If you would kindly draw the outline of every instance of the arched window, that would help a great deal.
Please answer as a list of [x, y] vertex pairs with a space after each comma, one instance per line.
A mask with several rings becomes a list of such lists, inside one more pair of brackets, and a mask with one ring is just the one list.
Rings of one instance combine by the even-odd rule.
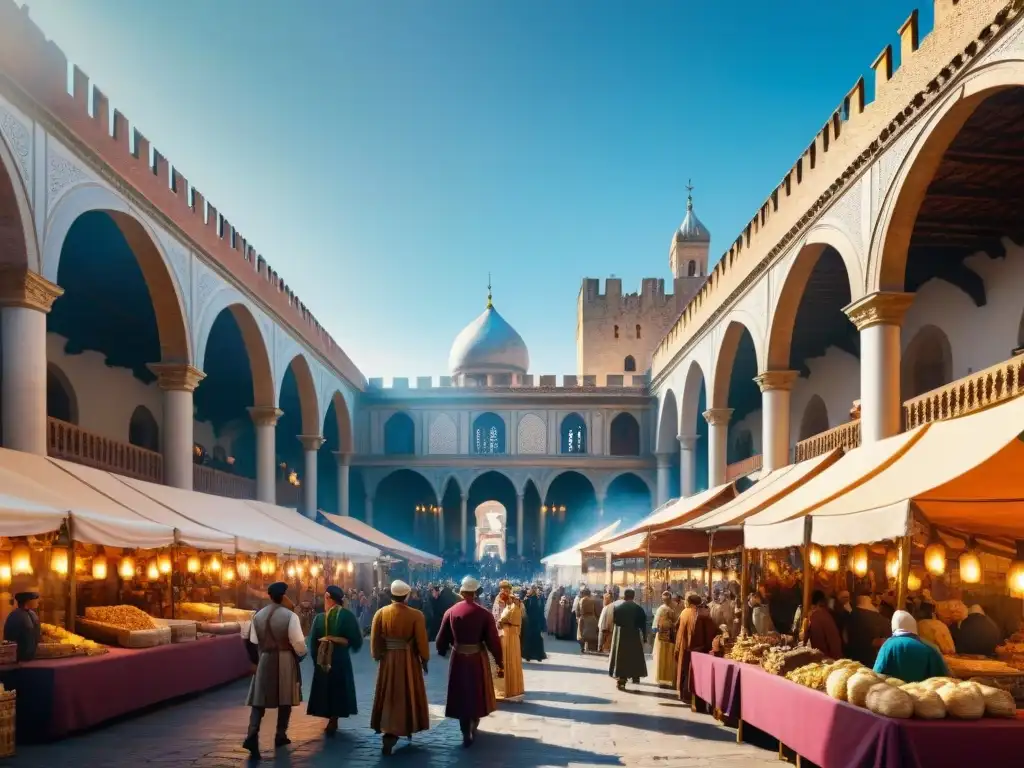
[[146, 406], [140, 405], [133, 411], [129, 425], [129, 443], [136, 446], [155, 452], [160, 452], [160, 440], [159, 427], [155, 418], [152, 413]]
[[571, 413], [563, 419], [561, 425], [561, 454], [585, 454], [587, 450], [587, 428], [584, 420], [578, 413]]
[[636, 338], [639, 339], [641, 338], [641, 325], [637, 324], [635, 327]]
[[687, 273], [689, 277], [696, 276], [696, 272], [697, 268], [696, 262], [694, 260], [690, 260], [688, 263]]
[[506, 440], [504, 420], [496, 414], [488, 412], [480, 415], [474, 420], [472, 438], [472, 453], [489, 455], [506, 453]]
[[619, 337], [619, 327], [618, 325], [614, 325], [614, 338], [618, 339]]
[[610, 424], [610, 454], [617, 456], [640, 456], [640, 427], [635, 417], [629, 413], [620, 413]]
[[826, 431], [830, 428], [826, 405], [819, 395], [814, 395], [808, 402], [803, 414], [800, 427], [798, 440], [804, 440]]
[[926, 325], [921, 328], [904, 350], [901, 363], [901, 374], [903, 399], [908, 400], [945, 385], [952, 380], [952, 355], [950, 343], [945, 333], [936, 326]]
[[413, 420], [406, 412], [396, 412], [388, 419], [384, 427], [384, 452], [388, 455], [415, 455], [415, 428]]
[[636, 363], [635, 359], [631, 354], [624, 359], [624, 372], [636, 372]]
[[47, 416], [72, 424], [78, 424], [77, 399], [74, 390], [69, 380], [62, 370], [51, 364], [47, 366]]

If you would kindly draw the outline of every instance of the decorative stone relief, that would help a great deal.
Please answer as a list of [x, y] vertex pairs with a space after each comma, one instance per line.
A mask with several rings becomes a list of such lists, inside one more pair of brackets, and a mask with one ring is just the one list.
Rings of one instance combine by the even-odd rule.
[[182, 298], [187, 318], [192, 316], [191, 309], [192, 305], [191, 266], [192, 257], [191, 252], [174, 238], [167, 234], [160, 228], [154, 228], [165, 253], [179, 287], [179, 293]]
[[530, 413], [525, 415], [520, 419], [518, 427], [518, 454], [547, 454], [546, 426], [543, 420], [535, 414]]
[[882, 155], [878, 162], [877, 170], [878, 178], [875, 192], [876, 198], [873, 205], [873, 211], [879, 211], [899, 170], [921, 132], [926, 121], [920, 120], [896, 139], [892, 144]]
[[863, 214], [863, 189], [862, 185], [865, 177], [863, 175], [860, 180], [845, 192], [828, 210], [822, 218], [822, 223], [830, 224], [848, 236], [856, 250], [858, 258], [862, 257], [864, 251]]
[[86, 179], [86, 174], [75, 162], [52, 151], [48, 155], [47, 194], [47, 206], [48, 214], [52, 211], [62, 192], [69, 187]]
[[448, 414], [443, 413], [436, 416], [430, 425], [428, 450], [430, 454], [450, 455], [458, 453], [458, 434], [455, 422]]
[[32, 178], [31, 167], [31, 157], [32, 141], [30, 129], [11, 112], [4, 107], [0, 105], [0, 134], [6, 139], [27, 188], [31, 189]]

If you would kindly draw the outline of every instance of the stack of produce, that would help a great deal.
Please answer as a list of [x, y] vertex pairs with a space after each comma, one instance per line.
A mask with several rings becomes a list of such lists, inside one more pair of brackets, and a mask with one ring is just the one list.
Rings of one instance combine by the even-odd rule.
[[86, 619], [131, 631], [156, 629], [157, 625], [150, 616], [137, 607], [128, 605], [87, 607], [85, 613]]
[[755, 664], [760, 664], [765, 653], [778, 644], [780, 640], [778, 636], [744, 636], [737, 639], [727, 655], [727, 658], [744, 663]]
[[223, 622], [240, 622], [252, 620], [253, 611], [215, 604], [199, 602], [183, 602], [177, 607], [180, 618], [189, 619], [201, 622], [218, 622], [223, 615]]
[[784, 676], [795, 670], [813, 663], [820, 663], [824, 658], [824, 654], [820, 651], [807, 646], [799, 646], [792, 648], [785, 646], [778, 646], [767, 651], [762, 658], [761, 667], [772, 674]]
[[117, 645], [128, 648], [145, 648], [171, 643], [171, 628], [158, 626], [148, 614], [133, 606], [119, 605], [120, 606], [87, 607], [85, 617], [77, 620], [76, 628], [82, 635], [109, 645]]
[[107, 648], [97, 643], [58, 626], [46, 623], [41, 623], [41, 643], [46, 644], [51, 644], [74, 647], [81, 653], [88, 655], [99, 655], [107, 652]]

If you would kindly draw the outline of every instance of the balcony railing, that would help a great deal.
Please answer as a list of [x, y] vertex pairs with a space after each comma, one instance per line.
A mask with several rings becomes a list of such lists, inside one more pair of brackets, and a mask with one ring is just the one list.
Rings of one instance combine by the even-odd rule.
[[227, 498], [242, 499], [256, 499], [256, 484], [255, 480], [221, 471], [204, 465], [193, 464], [193, 490]]
[[1024, 357], [1016, 357], [967, 376], [906, 401], [903, 406], [904, 429], [911, 429], [931, 422], [958, 417], [1015, 397], [1024, 392]]
[[51, 417], [48, 421], [48, 452], [49, 456], [143, 480], [158, 483], [163, 483], [163, 457], [160, 453], [92, 433], [77, 426]]
[[726, 481], [730, 482], [758, 471], [762, 469], [763, 463], [763, 456], [758, 454], [728, 465], [726, 469]]
[[836, 448], [842, 448], [847, 451], [859, 447], [861, 440], [860, 420], [856, 419], [796, 443], [794, 451], [794, 461], [798, 462], [822, 455]]

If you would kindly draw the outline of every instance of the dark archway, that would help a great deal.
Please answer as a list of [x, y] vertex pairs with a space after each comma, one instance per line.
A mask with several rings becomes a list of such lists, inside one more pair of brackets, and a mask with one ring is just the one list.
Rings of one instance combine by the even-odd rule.
[[649, 487], [641, 478], [632, 473], [625, 473], [616, 477], [608, 486], [604, 506], [604, 521], [622, 520], [621, 530], [641, 520], [653, 511], [652, 499]]
[[540, 559], [540, 540], [541, 510], [542, 502], [539, 491], [533, 480], [528, 480], [525, 485], [523, 506], [524, 512], [524, 556], [535, 562]]
[[828, 412], [825, 403], [819, 395], [815, 394], [811, 397], [806, 406], [802, 417], [798, 439], [800, 441], [807, 439], [830, 429]]
[[389, 417], [384, 426], [384, 451], [386, 455], [412, 455], [416, 454], [415, 445], [415, 425], [409, 413], [399, 411]]
[[73, 424], [78, 424], [79, 417], [77, 396], [73, 386], [64, 372], [51, 362], [47, 367], [47, 417]]
[[542, 555], [560, 551], [576, 543], [593, 532], [601, 521], [595, 488], [588, 478], [576, 471], [566, 471], [558, 475], [549, 485], [545, 501], [546, 510], [542, 517], [546, 526], [545, 551]]
[[904, 351], [901, 360], [901, 381], [902, 399], [905, 401], [946, 385], [953, 380], [952, 359], [952, 349], [949, 339], [941, 329], [933, 325], [926, 325], [919, 329]]
[[636, 363], [635, 358], [631, 355], [625, 356], [623, 368], [625, 372], [630, 373], [636, 373]]
[[153, 414], [147, 407], [140, 405], [133, 411], [129, 424], [129, 444], [155, 452], [159, 452], [161, 448], [159, 426]]
[[427, 530], [417, 530], [417, 506], [431, 506], [437, 504], [436, 494], [432, 485], [425, 477], [414, 471], [406, 469], [399, 469], [384, 478], [377, 487], [374, 503], [374, 527], [383, 532], [401, 541], [426, 550], [433, 549], [436, 545], [436, 535], [429, 535]]
[[488, 412], [477, 416], [473, 423], [473, 431], [471, 437], [471, 444], [472, 452], [476, 454], [492, 455], [503, 454], [507, 452], [506, 430], [504, 420], [498, 415], [492, 412]]
[[637, 420], [631, 413], [624, 412], [617, 415], [612, 421], [610, 427], [610, 454], [614, 456], [639, 456], [641, 452], [640, 426]]
[[475, 520], [475, 510], [484, 502], [495, 501], [503, 505], [507, 513], [506, 524], [506, 533], [509, 552], [515, 552], [514, 540], [516, 529], [516, 511], [517, 501], [515, 484], [507, 477], [498, 471], [488, 471], [474, 479], [469, 488], [467, 505], [468, 515], [468, 548], [473, 551], [476, 541]]
[[456, 560], [461, 544], [461, 522], [460, 518], [462, 491], [456, 477], [450, 477], [445, 484], [441, 499], [442, 515], [441, 523], [444, 527], [444, 546], [438, 548], [438, 554], [446, 555], [446, 560]]
[[562, 454], [587, 454], [587, 428], [583, 417], [577, 413], [571, 413], [562, 420], [560, 427], [560, 449]]

